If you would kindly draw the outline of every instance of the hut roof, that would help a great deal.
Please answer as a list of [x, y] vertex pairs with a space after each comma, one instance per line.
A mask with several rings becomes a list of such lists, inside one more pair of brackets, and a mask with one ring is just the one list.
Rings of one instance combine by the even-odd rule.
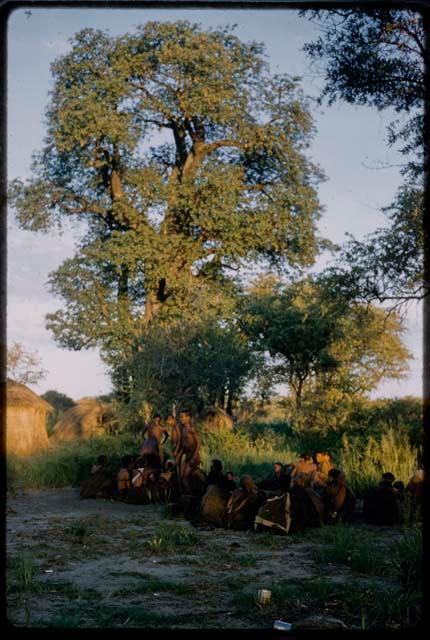
[[78, 438], [87, 438], [104, 431], [103, 418], [107, 410], [107, 405], [98, 401], [93, 398], [83, 398], [74, 406], [64, 411], [59, 420], [56, 424], [51, 439], [53, 442]]
[[54, 408], [45, 400], [39, 396], [23, 384], [10, 379], [7, 379], [7, 406], [30, 407], [43, 409], [47, 412], [53, 412]]

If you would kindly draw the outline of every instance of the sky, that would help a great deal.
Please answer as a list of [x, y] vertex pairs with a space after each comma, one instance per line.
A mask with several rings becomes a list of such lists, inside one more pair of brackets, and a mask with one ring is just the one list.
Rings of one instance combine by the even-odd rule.
[[[24, 7], [10, 14], [8, 29], [8, 178], [30, 178], [32, 153], [42, 148], [45, 128], [44, 115], [52, 86], [50, 64], [70, 48], [69, 38], [82, 28], [107, 29], [113, 35], [122, 34], [149, 20], [173, 21], [183, 19], [201, 23], [203, 27], [237, 24], [236, 34], [245, 41], [255, 40], [264, 42], [272, 72], [301, 76], [304, 93], [315, 99], [321, 92], [323, 78], [311, 67], [301, 47], [318, 35], [318, 28], [292, 10], [137, 9], [31, 9], [31, 14]], [[359, 239], [387, 222], [380, 209], [391, 202], [401, 181], [398, 166], [402, 161], [401, 156], [386, 144], [386, 126], [397, 115], [389, 110], [382, 112], [366, 107], [356, 107], [343, 103], [320, 107], [313, 101], [311, 109], [317, 131], [309, 152], [310, 157], [323, 169], [327, 179], [319, 187], [319, 195], [324, 211], [319, 227], [321, 235], [337, 243], [344, 241], [346, 231]], [[39, 234], [19, 229], [10, 210], [8, 218], [8, 343], [21, 342], [26, 349], [39, 352], [47, 376], [32, 388], [39, 394], [53, 388], [74, 398], [107, 393], [111, 389], [109, 377], [97, 350], [74, 352], [59, 348], [45, 326], [45, 315], [61, 307], [62, 302], [51, 295], [46, 285], [49, 273], [74, 254], [74, 246], [79, 236], [79, 229], [65, 227], [62, 233]], [[372, 393], [372, 397], [397, 397], [405, 395], [421, 396], [422, 340], [422, 313], [419, 304], [408, 307], [405, 343], [412, 355], [408, 377], [400, 381], [384, 381]]]

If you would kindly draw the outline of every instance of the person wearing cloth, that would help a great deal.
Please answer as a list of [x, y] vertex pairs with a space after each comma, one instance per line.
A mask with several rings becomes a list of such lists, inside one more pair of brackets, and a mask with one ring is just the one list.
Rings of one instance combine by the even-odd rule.
[[265, 501], [265, 495], [254, 483], [251, 475], [244, 475], [240, 481], [240, 487], [233, 491], [227, 503], [224, 518], [224, 528], [244, 531], [252, 528], [259, 508]]
[[257, 484], [258, 488], [262, 489], [266, 491], [279, 491], [281, 488], [281, 478], [286, 475], [284, 472], [283, 464], [280, 462], [275, 462], [273, 466], [273, 472], [266, 479], [262, 481]]
[[390, 526], [402, 523], [402, 513], [401, 506], [393, 486], [395, 478], [391, 472], [385, 472], [377, 487], [371, 491], [364, 501], [363, 508], [363, 517], [365, 521], [371, 524]]
[[106, 455], [100, 455], [98, 458], [96, 463], [92, 465], [90, 477], [81, 483], [80, 492], [80, 499], [91, 498], [109, 498], [114, 487], [112, 485], [112, 478], [107, 469], [107, 465], [108, 461]]
[[302, 481], [307, 488], [311, 485], [313, 475], [317, 470], [317, 465], [313, 461], [311, 454], [308, 452], [301, 454], [299, 461], [295, 465], [293, 470], [291, 476], [293, 483], [296, 481], [298, 474], [303, 474]]
[[127, 495], [132, 486], [131, 482], [133, 469], [134, 465], [134, 459], [132, 455], [127, 455], [122, 458], [121, 463], [121, 467], [116, 477], [117, 483], [116, 491], [114, 497], [118, 499], [124, 499]]
[[329, 478], [324, 495], [324, 500], [326, 508], [326, 523], [333, 524], [339, 521], [350, 522], [352, 519], [355, 506], [355, 497], [352, 491], [346, 484], [343, 472], [337, 469], [331, 469], [329, 472]]

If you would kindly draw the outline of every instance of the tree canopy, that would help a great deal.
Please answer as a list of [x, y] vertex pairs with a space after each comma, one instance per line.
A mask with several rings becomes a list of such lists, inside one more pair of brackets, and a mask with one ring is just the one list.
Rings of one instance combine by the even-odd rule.
[[350, 405], [351, 399], [371, 391], [384, 378], [401, 378], [407, 370], [407, 361], [410, 355], [400, 339], [404, 330], [400, 317], [393, 312], [387, 317], [383, 310], [371, 305], [355, 304], [337, 299], [317, 281], [308, 278], [286, 286], [273, 278], [266, 278], [256, 283], [242, 300], [242, 326], [255, 348], [269, 356], [268, 366], [273, 368], [280, 382], [287, 383], [296, 400], [296, 410], [309, 415], [318, 411], [325, 420], [335, 421], [337, 410], [342, 403]]
[[11, 346], [7, 350], [7, 375], [12, 379], [23, 384], [36, 384], [46, 376], [46, 371], [41, 366], [42, 362], [40, 356], [36, 353], [27, 351], [21, 343], [17, 342], [13, 342]]
[[130, 374], [130, 403], [134, 405], [139, 413], [140, 408], [148, 403], [156, 410], [165, 412], [181, 406], [192, 407], [197, 413], [208, 407], [221, 408], [232, 414], [233, 403], [238, 399], [245, 384], [253, 375], [261, 359], [252, 350], [246, 338], [235, 323], [221, 324], [214, 321], [209, 322], [200, 320], [186, 323], [174, 322], [167, 326], [152, 325], [129, 362], [124, 365]]
[[106, 360], [128, 351], [136, 338], [146, 331], [153, 318], [197, 317], [199, 309], [212, 305], [221, 309], [237, 288], [239, 270], [262, 262], [283, 270], [303, 268], [312, 264], [318, 251], [316, 224], [321, 212], [315, 188], [322, 174], [305, 154], [313, 133], [312, 120], [297, 78], [271, 74], [260, 43], [243, 43], [230, 28], [203, 30], [197, 24], [181, 21], [173, 23], [148, 22], [133, 32], [115, 38], [104, 31], [86, 29], [73, 36], [70, 50], [52, 65], [53, 87], [46, 115], [47, 131], [44, 147], [34, 158], [32, 179], [25, 183], [18, 179], [11, 184], [10, 197], [22, 228], [43, 231], [67, 218], [84, 222], [86, 228], [75, 257], [68, 259], [50, 276], [51, 291], [65, 302], [65, 307], [48, 316], [48, 325], [59, 344], [73, 350], [100, 345]]
[[424, 137], [423, 133], [425, 89], [424, 68], [429, 62], [426, 50], [423, 16], [413, 10], [370, 7], [304, 11], [300, 12], [321, 27], [321, 35], [314, 41], [306, 44], [304, 48], [313, 63], [323, 72], [325, 83], [320, 99], [330, 104], [339, 99], [352, 104], [373, 106], [380, 110], [392, 108], [400, 115], [389, 126], [387, 132], [389, 145], [398, 144], [406, 160], [401, 171], [406, 177], [391, 206], [384, 208], [389, 217], [389, 228], [380, 228], [360, 242], [350, 238], [330, 276], [339, 275], [339, 286], [349, 295], [359, 299], [400, 302], [422, 298], [426, 293], [423, 274], [424, 233], [422, 223], [423, 203]]

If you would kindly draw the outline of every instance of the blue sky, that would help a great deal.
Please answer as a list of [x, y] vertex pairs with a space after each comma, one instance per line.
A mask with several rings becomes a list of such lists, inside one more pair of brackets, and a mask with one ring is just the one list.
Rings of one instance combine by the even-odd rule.
[[[65, 9], [32, 9], [29, 17], [22, 8], [10, 15], [8, 33], [8, 179], [30, 177], [31, 154], [42, 147], [44, 132], [44, 112], [49, 100], [50, 79], [50, 63], [70, 47], [68, 40], [76, 31], [86, 27], [107, 29], [114, 35], [126, 32], [149, 20], [167, 20], [187, 19], [208, 26], [237, 24], [236, 34], [246, 41], [257, 40], [265, 43], [271, 69], [275, 72], [301, 76], [303, 89], [308, 96], [319, 96], [322, 78], [313, 70], [301, 49], [304, 43], [316, 38], [317, 28], [291, 10], [195, 10]], [[375, 168], [385, 164], [398, 165], [403, 158], [386, 144], [386, 126], [394, 117], [394, 113], [338, 103], [331, 107], [311, 106], [317, 132], [309, 154], [322, 168], [328, 179], [319, 187], [319, 197], [325, 208], [320, 225], [321, 234], [336, 242], [342, 242], [347, 231], [359, 238], [387, 223], [380, 209], [390, 203], [401, 180], [397, 167]], [[8, 342], [20, 341], [29, 349], [38, 351], [49, 375], [33, 388], [38, 393], [54, 388], [75, 398], [108, 392], [110, 388], [109, 379], [97, 351], [71, 352], [58, 348], [44, 325], [45, 314], [58, 308], [61, 302], [53, 297], [46, 288], [47, 275], [73, 253], [79, 229], [66, 228], [63, 233], [36, 234], [18, 229], [10, 213], [8, 223]], [[421, 308], [416, 304], [408, 309], [405, 341], [413, 356], [408, 377], [400, 382], [386, 380], [372, 395], [389, 397], [421, 394]]]

